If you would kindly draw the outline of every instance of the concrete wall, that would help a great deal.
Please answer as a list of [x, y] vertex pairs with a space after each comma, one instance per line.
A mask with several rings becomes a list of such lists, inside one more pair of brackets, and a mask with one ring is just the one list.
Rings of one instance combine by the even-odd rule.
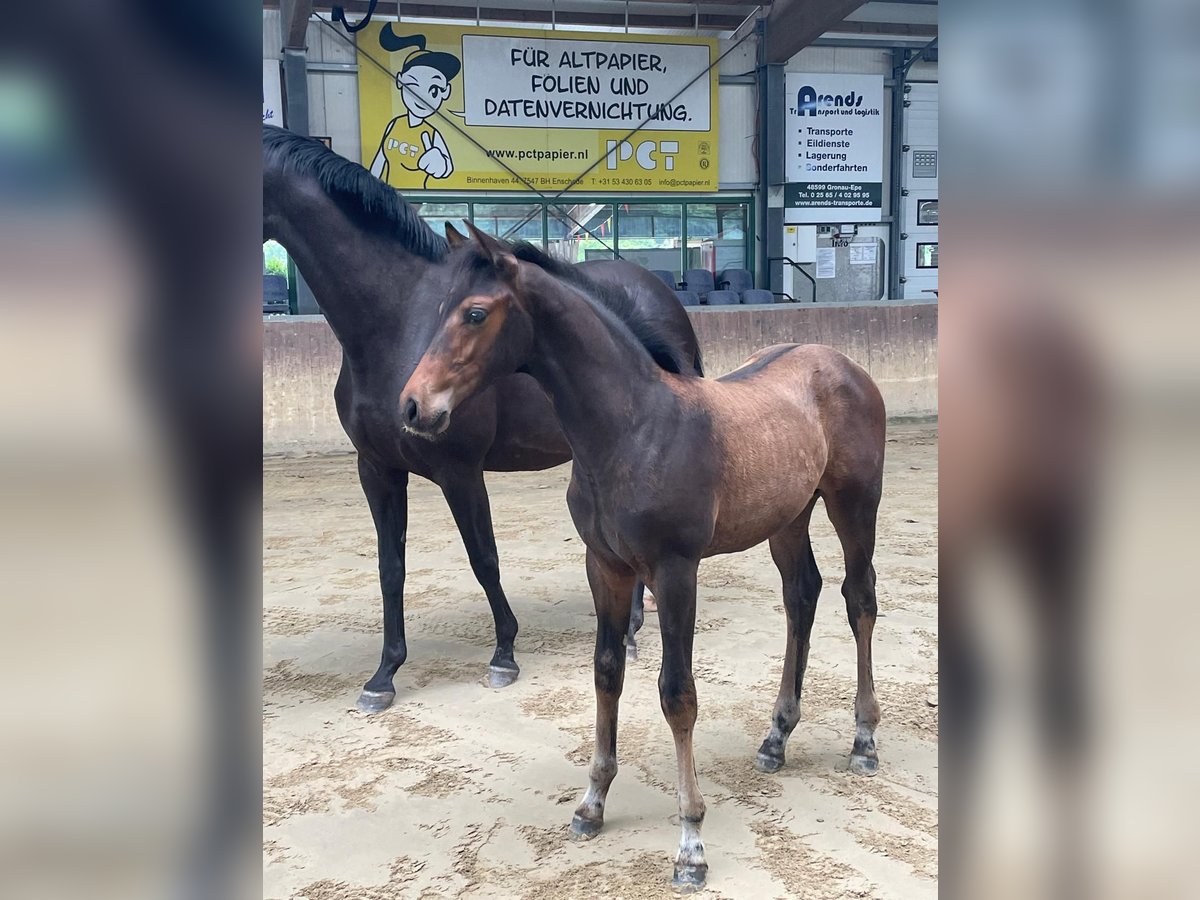
[[[821, 343], [833, 346], [865, 367], [880, 387], [891, 418], [937, 415], [937, 304], [910, 302], [831, 306], [810, 304], [691, 310], [690, 315], [701, 343], [708, 375], [721, 375], [740, 365], [755, 350], [778, 342]], [[321, 316], [268, 319], [264, 323], [263, 381], [263, 425], [264, 453], [317, 452], [351, 448], [337, 418], [332, 396], [341, 358], [340, 346]]]
[[937, 304], [932, 302], [882, 303], [836, 305], [810, 304], [691, 311], [691, 318], [701, 344], [706, 374], [719, 377], [740, 365], [756, 350], [777, 343], [816, 343], [830, 345], [865, 367], [879, 386], [890, 418], [928, 416], [937, 414]]

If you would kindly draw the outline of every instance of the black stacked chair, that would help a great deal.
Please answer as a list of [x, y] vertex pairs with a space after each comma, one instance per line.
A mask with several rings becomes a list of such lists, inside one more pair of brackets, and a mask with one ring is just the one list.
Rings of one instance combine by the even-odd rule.
[[666, 270], [650, 270], [652, 274], [659, 278], [669, 287], [674, 290], [678, 287], [677, 280], [673, 272]]
[[694, 292], [704, 301], [708, 293], [716, 289], [713, 273], [706, 269], [690, 269], [685, 271], [683, 281], [681, 285], [682, 289]]
[[772, 292], [762, 289], [749, 288], [741, 291], [741, 304], [769, 304], [774, 303], [776, 299]]
[[742, 268], [730, 268], [723, 271], [717, 281], [717, 288], [729, 290], [740, 293], [754, 288], [753, 278], [749, 270]]
[[739, 295], [735, 292], [730, 290], [712, 290], [706, 296], [705, 301], [709, 306], [724, 305], [737, 305], [740, 301]]

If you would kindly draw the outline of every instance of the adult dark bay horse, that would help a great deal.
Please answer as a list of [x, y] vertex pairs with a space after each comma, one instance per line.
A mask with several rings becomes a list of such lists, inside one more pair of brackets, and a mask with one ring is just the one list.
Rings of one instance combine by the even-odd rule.
[[[378, 712], [394, 701], [394, 675], [407, 656], [403, 614], [408, 477], [414, 472], [441, 487], [463, 539], [472, 569], [485, 592], [495, 620], [496, 647], [487, 675], [493, 687], [509, 685], [520, 672], [513, 653], [518, 624], [502, 588], [484, 471], [525, 471], [552, 468], [572, 456], [548, 400], [534, 379], [522, 373], [501, 378], [471, 400], [442, 439], [435, 443], [403, 428], [396, 400], [438, 325], [437, 300], [415, 290], [422, 274], [445, 256], [448, 246], [396, 191], [316, 141], [265, 125], [263, 129], [263, 240], [275, 239], [286, 248], [307, 280], [344, 353], [334, 396], [341, 423], [357, 450], [360, 480], [376, 526], [384, 616], [384, 638], [380, 665], [363, 690], [357, 705], [366, 712]], [[589, 278], [623, 285], [613, 302], [631, 307], [691, 369], [700, 370], [699, 348], [691, 324], [674, 294], [642, 268], [620, 260], [579, 265]]]
[[873, 774], [878, 765], [874, 734], [880, 715], [873, 684], [871, 641], [876, 615], [875, 576], [872, 561], [884, 455], [885, 411], [878, 389], [863, 369], [829, 347], [781, 345], [761, 350], [739, 369], [717, 381], [664, 371], [645, 350], [645, 343], [568, 268], [543, 256], [535, 262], [518, 260], [504, 245], [472, 228], [473, 242], [458, 248], [422, 289], [443, 292], [441, 326], [399, 398], [407, 427], [435, 438], [451, 430], [462, 405], [512, 371], [527, 370], [547, 390], [575, 456], [567, 504], [587, 551], [587, 573], [597, 612], [595, 671], [598, 725], [588, 788], [573, 818], [572, 831], [581, 838], [594, 836], [602, 827], [606, 796], [617, 771], [617, 716], [625, 666], [622, 641], [629, 623], [633, 582], [641, 577], [657, 596], [663, 651], [659, 683], [661, 705], [675, 739], [682, 834], [673, 876], [678, 887], [703, 885], [707, 870], [701, 833], [705, 805], [697, 784], [692, 747], [697, 708], [692, 662], [698, 564], [706, 556], [743, 550], [767, 540], [782, 577], [787, 630], [784, 670], [770, 729], [756, 756], [760, 770], [775, 771], [783, 764], [786, 741], [799, 721], [801, 690], [821, 577], [812, 553], [808, 521], [820, 496], [843, 546], [847, 572], [842, 591], [857, 646], [856, 730], [849, 766], [859, 774]]

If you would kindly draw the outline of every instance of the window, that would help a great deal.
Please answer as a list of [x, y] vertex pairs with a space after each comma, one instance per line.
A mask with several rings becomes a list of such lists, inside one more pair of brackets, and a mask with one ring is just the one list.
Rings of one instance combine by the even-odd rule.
[[542, 220], [542, 205], [538, 203], [474, 203], [472, 211], [475, 225], [481, 230], [499, 237], [507, 241], [527, 241], [543, 247]]
[[680, 281], [681, 267], [681, 248], [683, 213], [683, 205], [679, 203], [669, 204], [623, 204], [618, 207], [618, 222], [617, 235], [620, 254], [623, 258], [649, 269], [667, 271], [672, 273], [676, 282]]
[[615, 255], [613, 204], [581, 202], [553, 204], [548, 207], [548, 223], [547, 248], [551, 255], [572, 263], [595, 259], [612, 259]]
[[934, 242], [932, 243], [918, 243], [916, 246], [916, 268], [938, 268], [938, 243]]
[[706, 268], [718, 273], [727, 268], [747, 268], [746, 226], [748, 215], [748, 203], [688, 203], [687, 208], [687, 248], [685, 268]]
[[283, 246], [272, 240], [263, 243], [263, 261], [264, 284], [263, 291], [263, 313], [288, 313], [290, 309], [288, 271], [289, 267], [288, 258]]
[[463, 231], [463, 221], [470, 216], [468, 203], [438, 203], [414, 202], [413, 205], [424, 220], [439, 236], [445, 234], [445, 225], [447, 221], [460, 231]]
[[511, 241], [525, 240], [544, 248], [552, 255], [571, 263], [620, 256], [652, 270], [669, 271], [677, 280], [687, 268], [708, 268], [718, 275], [726, 268], [753, 268], [750, 257], [751, 209], [749, 201], [716, 202], [711, 200], [633, 199], [616, 202], [604, 197], [588, 199], [573, 196], [552, 201], [498, 198], [435, 200], [410, 200], [435, 232], [442, 235], [446, 221], [462, 230], [462, 220], [470, 220], [483, 231]]

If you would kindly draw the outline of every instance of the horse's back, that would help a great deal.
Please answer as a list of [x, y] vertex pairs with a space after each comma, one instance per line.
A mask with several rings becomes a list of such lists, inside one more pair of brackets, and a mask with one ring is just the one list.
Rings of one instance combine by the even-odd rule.
[[848, 481], [876, 481], [881, 477], [885, 440], [886, 411], [879, 389], [865, 369], [834, 348], [817, 344], [780, 344], [760, 349], [741, 366], [718, 380], [734, 396], [741, 394], [764, 415], [793, 413], [797, 427], [818, 429], [823, 439], [819, 443], [824, 456], [824, 472], [821, 479], [823, 486], [836, 487]]

